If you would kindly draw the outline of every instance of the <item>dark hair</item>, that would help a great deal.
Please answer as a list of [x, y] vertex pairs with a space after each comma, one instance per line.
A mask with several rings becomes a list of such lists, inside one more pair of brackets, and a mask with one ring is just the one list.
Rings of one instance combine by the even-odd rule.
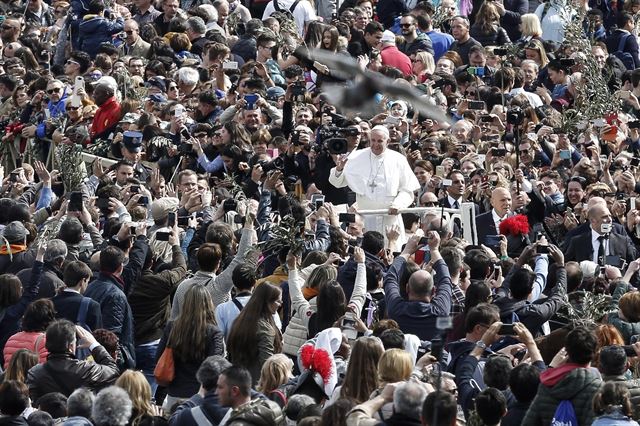
[[485, 281], [481, 280], [471, 280], [471, 282], [465, 293], [465, 300], [464, 313], [465, 315], [474, 307], [481, 303], [486, 303], [490, 300], [491, 294], [491, 288]]
[[67, 397], [63, 394], [59, 392], [51, 392], [41, 396], [36, 402], [38, 409], [44, 411], [48, 413], [54, 418], [62, 418], [67, 416]]
[[114, 273], [120, 269], [124, 263], [125, 257], [124, 252], [120, 249], [114, 246], [108, 246], [100, 252], [100, 270], [109, 273]]
[[[234, 322], [227, 340], [227, 346], [230, 360], [237, 365], [249, 366], [257, 360], [259, 355], [257, 345], [255, 345], [257, 329], [255, 326], [260, 320], [265, 320], [270, 323], [274, 330], [277, 328], [270, 310], [269, 305], [281, 297], [281, 289], [272, 284], [265, 282], [256, 287], [251, 297]], [[274, 349], [274, 353], [278, 353], [281, 348], [281, 337], [276, 334]], [[247, 327], [247, 324], [252, 324], [254, 327]]]
[[64, 354], [68, 353], [70, 345], [75, 341], [76, 333], [75, 325], [71, 322], [67, 320], [58, 320], [53, 322], [47, 327], [46, 334], [46, 339], [45, 346], [48, 352], [52, 354]]
[[323, 283], [319, 286], [317, 298], [316, 330], [319, 331], [332, 327], [336, 320], [345, 314], [347, 302], [342, 286], [335, 280]]
[[619, 29], [623, 29], [627, 24], [629, 22], [633, 22], [634, 18], [630, 13], [626, 12], [623, 12], [618, 14], [616, 21], [617, 26]]
[[365, 26], [364, 30], [364, 34], [373, 34], [379, 32], [384, 32], [384, 28], [382, 24], [378, 22], [374, 21], [371, 21]]
[[10, 274], [2, 274], [0, 277], [0, 307], [5, 308], [12, 305], [16, 304], [20, 300], [22, 293], [22, 284], [16, 275]]
[[102, 0], [92, 0], [89, 4], [88, 9], [88, 13], [91, 14], [96, 14], [96, 15], [101, 13], [105, 10], [105, 6]]
[[367, 291], [372, 291], [378, 288], [380, 280], [384, 277], [383, 272], [381, 267], [373, 263], [366, 265]]
[[84, 230], [82, 224], [77, 217], [68, 217], [61, 225], [58, 234], [58, 238], [68, 244], [77, 244], [81, 242], [83, 237]]
[[493, 387], [502, 391], [507, 390], [509, 383], [509, 376], [512, 366], [510, 359], [503, 356], [494, 356], [489, 358], [485, 364], [485, 367], [483, 371], [483, 377], [485, 384], [489, 387]]
[[52, 300], [43, 298], [36, 300], [27, 306], [22, 319], [22, 330], [26, 332], [41, 332], [46, 330], [49, 324], [55, 320], [55, 310]]
[[196, 378], [206, 391], [214, 390], [216, 387], [218, 378], [221, 373], [232, 365], [230, 362], [220, 355], [214, 355], [206, 358], [202, 363], [196, 373]]
[[91, 59], [90, 55], [83, 51], [75, 50], [70, 54], [70, 58], [72, 59], [80, 65], [80, 69], [79, 70], [81, 74], [86, 73], [89, 68], [91, 64]]
[[518, 365], [509, 372], [509, 384], [511, 391], [518, 402], [523, 403], [529, 403], [535, 398], [540, 381], [540, 373], [537, 367], [530, 364], [524, 363]]
[[198, 265], [200, 270], [208, 272], [213, 272], [219, 267], [222, 256], [222, 252], [221, 248], [219, 244], [211, 243], [203, 243], [199, 248], [197, 252], [197, 259]]
[[235, 287], [239, 290], [250, 290], [255, 285], [256, 281], [256, 266], [251, 263], [246, 263], [246, 262], [236, 266], [232, 273], [232, 280]]
[[54, 426], [54, 421], [52, 415], [45, 411], [36, 410], [30, 414], [27, 420], [27, 424], [30, 426]]
[[[428, 394], [423, 403], [422, 408], [422, 417], [429, 426], [448, 426], [454, 423], [457, 415], [457, 401], [453, 394], [449, 392], [440, 390]], [[436, 424], [431, 423], [433, 420], [434, 414], [437, 410]]]
[[248, 370], [244, 368], [237, 366], [231, 366], [223, 371], [221, 374], [225, 376], [226, 381], [229, 386], [237, 386], [242, 396], [246, 397], [250, 395], [252, 380], [251, 376]]
[[586, 364], [592, 361], [596, 352], [597, 344], [596, 337], [592, 330], [584, 326], [578, 326], [568, 333], [565, 342], [565, 348], [568, 354], [569, 362], [580, 364]]
[[387, 329], [382, 332], [379, 337], [385, 349], [385, 350], [394, 349], [405, 349], [405, 336], [403, 331], [399, 329], [392, 329]]
[[19, 416], [29, 405], [29, 391], [27, 385], [21, 382], [14, 380], [9, 380], [0, 384], [0, 412], [5, 415], [10, 416]]
[[616, 375], [622, 375], [627, 369], [627, 357], [624, 349], [620, 346], [615, 345], [613, 346], [606, 346], [601, 349], [599, 355], [599, 363], [598, 368], [603, 375], [611, 376]]
[[490, 257], [483, 251], [478, 249], [473, 249], [466, 253], [464, 259], [464, 263], [468, 265], [471, 279], [485, 279], [491, 269], [492, 265], [492, 261]]
[[471, 333], [476, 325], [483, 325], [490, 326], [494, 322], [498, 321], [500, 317], [500, 313], [496, 305], [488, 303], [481, 303], [468, 311], [465, 320], [465, 333]]
[[80, 261], [71, 261], [65, 266], [63, 274], [63, 280], [67, 287], [75, 287], [79, 284], [81, 280], [92, 277], [92, 271], [84, 262]]
[[605, 383], [595, 395], [593, 401], [593, 410], [595, 415], [600, 416], [604, 414], [608, 414], [614, 412], [614, 407], [620, 407], [623, 414], [629, 417], [633, 416], [633, 408], [631, 402], [631, 398], [629, 389], [625, 382], [610, 381]]
[[520, 268], [516, 269], [511, 278], [510, 283], [510, 291], [513, 298], [517, 300], [525, 300], [532, 291], [536, 275], [533, 271], [524, 268]]
[[230, 254], [232, 245], [235, 239], [233, 231], [230, 225], [222, 222], [213, 222], [207, 229], [205, 239], [207, 243], [218, 243], [221, 251], [222, 259], [226, 258]]
[[505, 413], [507, 408], [507, 402], [505, 397], [502, 392], [494, 388], [487, 388], [477, 395], [475, 402], [476, 413], [485, 425], [497, 425]]
[[384, 240], [384, 236], [380, 232], [374, 231], [368, 231], [363, 234], [363, 237], [361, 247], [365, 252], [375, 255], [378, 255], [379, 252], [385, 248]]
[[454, 247], [444, 247], [441, 251], [441, 255], [446, 264], [449, 271], [451, 275], [457, 275], [463, 266], [464, 256], [461, 250]]
[[321, 424], [326, 425], [346, 426], [346, 420], [347, 416], [355, 404], [353, 400], [349, 398], [340, 398], [328, 407], [323, 408], [321, 419], [322, 418]]
[[118, 336], [113, 332], [109, 330], [105, 329], [98, 329], [93, 332], [93, 334], [97, 342], [103, 346], [111, 356], [115, 359], [119, 348], [118, 346], [119, 342]]

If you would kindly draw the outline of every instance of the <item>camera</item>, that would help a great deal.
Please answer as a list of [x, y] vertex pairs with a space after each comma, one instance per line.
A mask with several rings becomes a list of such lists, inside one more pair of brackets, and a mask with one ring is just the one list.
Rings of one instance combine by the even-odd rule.
[[575, 66], [576, 63], [574, 59], [566, 58], [563, 58], [559, 59], [559, 62], [562, 67], [570, 68], [574, 66]]
[[262, 168], [264, 173], [268, 173], [274, 170], [284, 170], [284, 159], [281, 157], [277, 157], [270, 161], [263, 160], [258, 163]]
[[188, 143], [181, 143], [181, 144], [177, 146], [178, 152], [182, 155], [188, 155], [193, 154], [194, 150], [192, 145]]
[[230, 198], [225, 200], [224, 201], [222, 207], [223, 207], [223, 211], [226, 213], [232, 211], [236, 211], [237, 207], [237, 201], [234, 199]]
[[493, 54], [497, 56], [507, 56], [508, 54], [508, 50], [504, 48], [496, 48], [493, 50]]
[[341, 128], [334, 125], [329, 126], [323, 126], [318, 133], [321, 144], [331, 154], [344, 154], [348, 152], [348, 145], [345, 136], [351, 136], [358, 130], [354, 128]]
[[304, 82], [298, 82], [294, 84], [293, 84], [291, 88], [291, 92], [292, 96], [295, 101], [303, 101], [305, 96], [307, 92], [307, 90]]
[[507, 112], [507, 123], [512, 125], [517, 126], [521, 125], [524, 121], [525, 115], [521, 108], [517, 107], [511, 107]]

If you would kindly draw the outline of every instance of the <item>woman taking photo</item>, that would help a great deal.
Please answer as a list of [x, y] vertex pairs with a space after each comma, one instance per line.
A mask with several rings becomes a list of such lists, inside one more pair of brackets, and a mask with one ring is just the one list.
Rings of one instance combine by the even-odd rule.
[[496, 6], [492, 1], [485, 1], [481, 5], [475, 18], [475, 22], [470, 29], [470, 35], [484, 46], [501, 46], [510, 43], [511, 41], [505, 29], [500, 26], [500, 15]]
[[244, 367], [251, 373], [253, 386], [258, 383], [263, 365], [271, 356], [282, 351], [282, 335], [275, 322], [273, 316], [282, 305], [282, 294], [281, 289], [267, 282], [257, 286], [249, 300], [233, 323], [227, 342], [230, 361], [235, 365]]
[[210, 355], [224, 355], [224, 342], [222, 333], [216, 324], [213, 303], [210, 293], [204, 285], [196, 284], [187, 291], [179, 315], [175, 321], [169, 322], [159, 343], [156, 355], [156, 361], [161, 357], [166, 347], [172, 348], [175, 367], [175, 378], [167, 387], [167, 396], [163, 405], [164, 410], [168, 410], [178, 401], [189, 398], [199, 391], [200, 385], [196, 378], [196, 373], [201, 363]]

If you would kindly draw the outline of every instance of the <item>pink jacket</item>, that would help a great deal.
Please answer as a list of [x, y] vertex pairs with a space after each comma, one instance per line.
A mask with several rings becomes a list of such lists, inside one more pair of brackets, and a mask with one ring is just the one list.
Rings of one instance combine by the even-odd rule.
[[20, 349], [27, 349], [38, 354], [39, 356], [39, 363], [44, 363], [47, 358], [48, 352], [45, 346], [46, 340], [46, 336], [44, 332], [18, 332], [8, 339], [4, 348], [4, 369], [6, 369], [13, 354]]

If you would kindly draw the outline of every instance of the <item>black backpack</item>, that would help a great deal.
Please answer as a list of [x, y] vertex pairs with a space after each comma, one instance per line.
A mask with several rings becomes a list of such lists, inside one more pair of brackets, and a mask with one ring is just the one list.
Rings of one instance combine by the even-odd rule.
[[295, 22], [295, 20], [293, 14], [300, 1], [301, 0], [295, 0], [293, 4], [288, 8], [290, 9], [282, 9], [278, 3], [278, 0], [273, 0], [274, 10], [276, 12], [283, 14], [289, 19], [293, 22]]

